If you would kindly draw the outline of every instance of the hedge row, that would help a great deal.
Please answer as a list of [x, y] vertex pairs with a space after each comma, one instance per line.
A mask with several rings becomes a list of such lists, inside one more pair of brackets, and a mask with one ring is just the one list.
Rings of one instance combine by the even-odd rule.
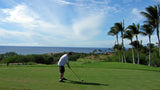
[[[160, 59], [159, 52], [158, 48], [153, 48], [151, 54], [151, 65], [153, 66], [160, 67]], [[144, 48], [140, 50], [140, 64], [144, 65], [148, 65], [149, 59], [149, 52], [147, 51], [150, 51], [146, 48]], [[111, 56], [109, 56], [105, 59], [103, 60], [106, 62], [119, 62], [119, 55], [119, 51], [116, 50], [114, 54]], [[133, 50], [129, 49], [125, 51], [126, 57], [127, 64], [128, 63], [133, 63], [132, 51]], [[134, 49], [135, 62], [137, 63], [138, 59], [138, 57], [136, 49]], [[122, 53], [121, 55], [121, 60], [122, 58]], [[121, 63], [122, 61], [123, 60], [120, 61]]]
[[[0, 63], [6, 63], [8, 65], [10, 63], [19, 63], [26, 64], [30, 63], [34, 62], [32, 63], [47, 64], [56, 64], [61, 56], [66, 53], [62, 53], [47, 55], [49, 54], [35, 55], [18, 55], [17, 53], [13, 52], [7, 52], [9, 53], [1, 54], [0, 55]], [[87, 56], [88, 55], [90, 54], [80, 53], [73, 53], [71, 57], [69, 57], [70, 62], [71, 61], [75, 61], [79, 58], [82, 58]]]

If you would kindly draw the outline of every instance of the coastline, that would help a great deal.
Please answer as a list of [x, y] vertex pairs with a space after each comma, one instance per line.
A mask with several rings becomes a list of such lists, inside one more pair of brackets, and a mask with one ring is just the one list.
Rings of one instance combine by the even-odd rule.
[[100, 50], [104, 52], [114, 52], [108, 48], [88, 48], [84, 47], [86, 48], [82, 47], [36, 47], [20, 46], [0, 46], [0, 54], [3, 54], [7, 52], [15, 52], [15, 53], [24, 55], [31, 54], [39, 54], [52, 53], [56, 53], [69, 52], [84, 53], [90, 53], [94, 51], [92, 50]]

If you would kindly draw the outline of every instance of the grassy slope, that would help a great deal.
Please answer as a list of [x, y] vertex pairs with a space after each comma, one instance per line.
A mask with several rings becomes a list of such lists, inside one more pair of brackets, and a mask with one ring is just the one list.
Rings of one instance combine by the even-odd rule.
[[98, 62], [90, 64], [83, 64], [80, 62], [72, 62], [71, 65], [73, 69], [77, 74], [81, 78], [86, 82], [82, 83], [81, 83], [67, 67], [66, 70], [65, 77], [69, 79], [71, 81], [67, 81], [64, 83], [59, 83], [58, 80], [59, 75], [58, 74], [58, 67], [54, 65], [47, 66], [45, 65], [27, 66], [13, 67], [9, 67], [1, 66], [0, 69], [0, 90], [97, 90], [97, 89], [101, 90], [105, 90], [109, 89], [114, 90], [136, 90], [134, 89], [143, 90], [160, 89], [160, 84], [159, 86], [160, 80], [160, 68], [150, 67], [145, 66], [141, 65], [137, 65], [120, 63], [108, 63]]

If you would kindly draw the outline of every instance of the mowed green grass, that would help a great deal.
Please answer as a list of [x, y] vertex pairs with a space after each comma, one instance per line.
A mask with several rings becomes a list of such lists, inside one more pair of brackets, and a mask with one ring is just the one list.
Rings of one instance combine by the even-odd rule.
[[96, 62], [89, 64], [77, 64], [73, 62], [69, 64], [71, 64], [72, 68], [76, 74], [84, 81], [83, 83], [77, 79], [75, 75], [66, 67], [65, 77], [70, 80], [68, 80], [63, 83], [58, 82], [59, 80], [59, 68], [55, 65], [48, 65], [50, 66], [45, 65], [41, 65], [21, 66], [10, 66], [8, 67], [4, 66], [0, 66], [0, 90], [160, 90], [160, 68], [150, 67], [141, 65], [127, 64], [122, 63]]

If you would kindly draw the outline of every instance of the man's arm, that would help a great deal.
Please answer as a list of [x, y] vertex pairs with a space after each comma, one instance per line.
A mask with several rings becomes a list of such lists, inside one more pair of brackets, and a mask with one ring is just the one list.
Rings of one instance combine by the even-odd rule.
[[66, 63], [69, 69], [71, 69], [70, 65], [68, 64], [70, 63]]

